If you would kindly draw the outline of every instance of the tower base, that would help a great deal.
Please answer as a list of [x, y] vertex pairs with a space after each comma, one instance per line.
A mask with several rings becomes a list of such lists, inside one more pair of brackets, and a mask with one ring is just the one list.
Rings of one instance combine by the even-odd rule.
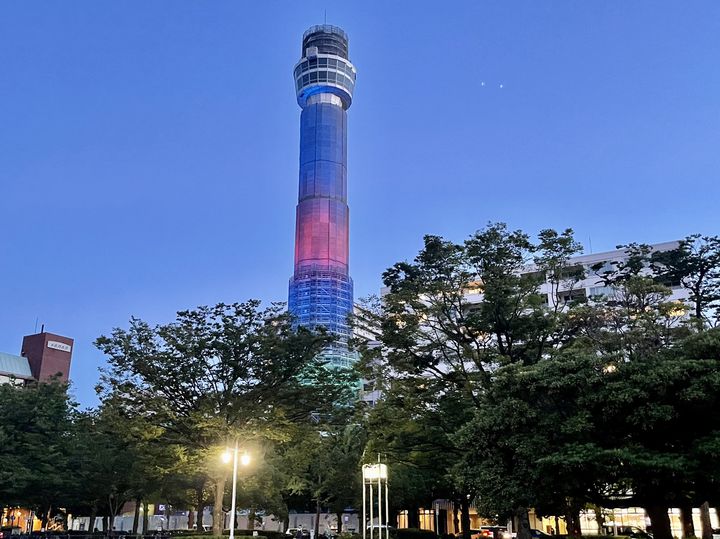
[[348, 349], [348, 342], [351, 336], [349, 317], [353, 311], [353, 283], [350, 277], [337, 271], [312, 269], [314, 270], [301, 270], [290, 280], [289, 289], [288, 311], [295, 317], [293, 324], [311, 329], [323, 327], [332, 335], [336, 336], [336, 341], [321, 352], [320, 357], [331, 367], [350, 368], [358, 356]]

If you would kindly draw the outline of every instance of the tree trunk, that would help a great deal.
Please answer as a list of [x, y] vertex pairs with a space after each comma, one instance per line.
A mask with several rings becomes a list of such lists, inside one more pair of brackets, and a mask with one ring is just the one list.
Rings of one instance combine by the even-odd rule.
[[601, 506], [594, 506], [594, 510], [595, 518], [598, 528], [598, 535], [604, 535], [605, 518], [603, 514]]
[[413, 504], [408, 508], [407, 521], [408, 528], [412, 528], [416, 529], [419, 528], [419, 507]]
[[93, 508], [90, 515], [88, 532], [90, 533], [94, 533], [95, 529], [95, 524], [97, 513], [97, 509]]
[[147, 501], [143, 501], [143, 506], [142, 529], [142, 534], [146, 534], [150, 531], [148, 530], [149, 524], [149, 516], [148, 514], [149, 510]]
[[135, 502], [134, 515], [132, 529], [132, 534], [137, 536], [139, 523], [140, 515], [140, 507], [142, 503], [140, 499], [136, 499]]
[[645, 508], [651, 522], [653, 538], [656, 539], [673, 539], [668, 511], [668, 507], [663, 505], [663, 506], [654, 505]]
[[41, 520], [41, 529], [45, 531], [47, 531], [48, 525], [50, 521], [51, 512], [52, 510], [52, 506], [49, 506], [47, 510], [43, 514], [43, 516]]
[[516, 514], [518, 519], [517, 539], [531, 539], [531, 531], [528, 512], [527, 508], [522, 507], [517, 510]]
[[566, 508], [564, 519], [566, 523], [566, 534], [571, 537], [576, 535], [573, 530], [574, 530], [574, 526], [573, 517], [569, 509], [570, 508]]
[[106, 515], [102, 517], [103, 531], [104, 535], [109, 536], [110, 528], [109, 521], [109, 517]]
[[204, 495], [204, 484], [196, 488], [196, 502], [197, 504], [196, 529], [199, 533], [203, 531], [204, 504], [203, 493]]
[[573, 537], [580, 537], [582, 533], [581, 534], [580, 518], [579, 511], [574, 503], [569, 502], [567, 509], [566, 520], [567, 534]]
[[467, 496], [462, 496], [461, 501], [461, 523], [462, 535], [463, 539], [470, 539], [471, 534], [470, 527], [470, 516], [469, 512], [470, 508], [470, 502]]
[[[399, 512], [397, 508], [390, 503], [389, 502], [388, 507], [389, 514], [388, 515], [388, 525], [397, 528], [398, 526], [398, 520]], [[362, 529], [357, 530], [361, 535]]]
[[248, 514], [248, 529], [252, 531], [253, 530], [255, 529], [256, 512], [254, 506], [251, 506], [251, 507]]
[[336, 513], [337, 523], [337, 533], [338, 535], [342, 533], [343, 523], [342, 519], [343, 515], [342, 511]]
[[215, 487], [215, 500], [213, 508], [213, 535], [220, 536], [224, 529], [224, 514], [222, 508], [224, 498], [226, 478], [223, 476], [216, 480]]
[[[555, 527], [553, 535], [557, 535], [560, 534], [560, 529], [559, 518], [556, 514], [554, 518], [555, 526]], [[602, 534], [602, 530], [600, 533]]]
[[319, 527], [321, 511], [321, 507], [319, 495], [316, 499], [316, 516], [314, 526], [314, 536], [312, 536], [316, 539], [319, 537]]
[[687, 539], [691, 537], [695, 537], [695, 532], [693, 520], [693, 512], [692, 505], [688, 504], [683, 504], [680, 508], [680, 517], [682, 528], [683, 538]]
[[712, 539], [712, 529], [710, 515], [710, 510], [709, 503], [705, 501], [700, 507], [700, 513], [702, 529], [702, 539]]

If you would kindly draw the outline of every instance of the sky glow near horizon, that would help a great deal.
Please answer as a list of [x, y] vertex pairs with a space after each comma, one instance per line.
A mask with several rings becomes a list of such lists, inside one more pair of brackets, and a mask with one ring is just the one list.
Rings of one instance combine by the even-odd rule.
[[23, 336], [40, 327], [76, 339], [71, 375], [78, 400], [84, 405], [96, 403], [93, 390], [103, 358], [91, 341], [136, 316], [155, 324], [172, 320], [176, 310], [223, 301], [285, 301], [291, 273], [297, 196], [300, 109], [295, 100], [292, 69], [299, 58], [302, 32], [323, 20], [342, 27], [350, 37], [350, 59], [359, 70], [353, 103], [348, 113], [348, 200], [350, 208], [350, 270], [357, 298], [379, 291], [381, 271], [397, 261], [414, 257], [426, 233], [460, 241], [492, 220], [535, 234], [542, 228], [574, 228], [580, 242], [597, 253], [631, 241], [652, 243], [681, 238], [690, 233], [720, 234], [720, 2], [621, 1], [415, 2], [304, 2], [76, 1], [4, 1], [0, 19], [0, 211], [3, 217], [0, 232], [0, 351], [18, 354]]

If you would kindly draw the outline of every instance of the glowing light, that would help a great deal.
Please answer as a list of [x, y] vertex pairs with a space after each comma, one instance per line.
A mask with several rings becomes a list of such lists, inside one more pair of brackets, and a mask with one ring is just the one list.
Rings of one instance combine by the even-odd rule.
[[232, 453], [230, 450], [226, 450], [222, 453], [221, 458], [223, 463], [228, 464], [232, 459]]
[[367, 481], [378, 480], [378, 479], [387, 480], [388, 476], [388, 470], [386, 464], [367, 464], [362, 467], [363, 478]]
[[240, 461], [243, 466], [248, 466], [250, 463], [251, 459], [249, 454], [245, 453], [241, 456]]

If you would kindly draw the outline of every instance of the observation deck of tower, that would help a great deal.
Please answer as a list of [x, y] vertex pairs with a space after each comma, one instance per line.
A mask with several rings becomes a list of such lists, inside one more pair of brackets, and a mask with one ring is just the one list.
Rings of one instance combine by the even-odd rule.
[[353, 310], [353, 282], [349, 275], [349, 209], [347, 203], [347, 110], [351, 104], [357, 71], [348, 58], [348, 37], [342, 29], [328, 24], [310, 27], [303, 35], [301, 58], [293, 70], [298, 103], [302, 109], [300, 120], [300, 134], [299, 187], [296, 222], [294, 273], [289, 284], [288, 309], [298, 325], [310, 328], [324, 327], [338, 339], [321, 353], [330, 367], [349, 367], [356, 358], [347, 345], [351, 332], [347, 319]]

